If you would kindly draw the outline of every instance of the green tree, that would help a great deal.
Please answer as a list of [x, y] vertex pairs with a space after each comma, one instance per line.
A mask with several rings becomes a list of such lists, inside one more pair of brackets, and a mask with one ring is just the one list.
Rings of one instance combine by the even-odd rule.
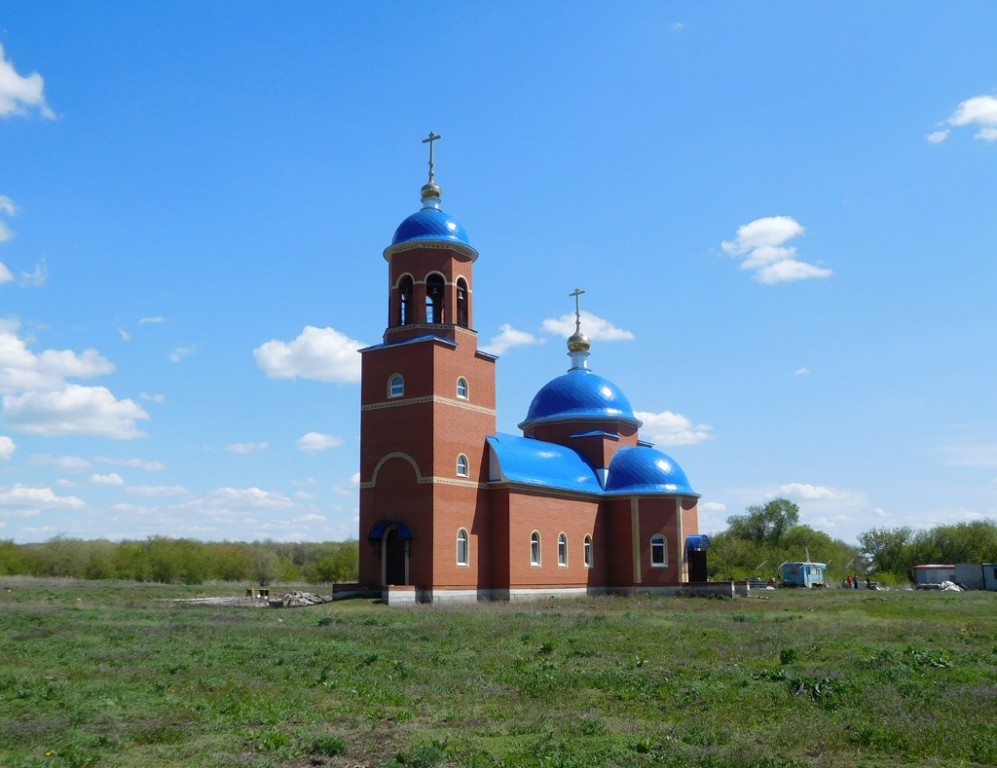
[[859, 534], [858, 539], [862, 550], [871, 560], [876, 570], [892, 574], [896, 576], [904, 576], [912, 565], [909, 550], [913, 537], [913, 533], [910, 527], [899, 527], [891, 529], [873, 529]]
[[260, 547], [254, 554], [250, 566], [250, 574], [255, 583], [262, 587], [267, 586], [279, 577], [281, 570], [281, 560], [273, 550], [268, 547]]
[[0, 540], [0, 575], [19, 575], [28, 573], [26, 560], [20, 547], [11, 540]]
[[784, 534], [799, 522], [799, 506], [785, 498], [776, 498], [762, 505], [754, 505], [747, 508], [747, 514], [728, 517], [729, 532], [734, 536], [751, 541], [757, 544], [770, 544], [778, 546]]

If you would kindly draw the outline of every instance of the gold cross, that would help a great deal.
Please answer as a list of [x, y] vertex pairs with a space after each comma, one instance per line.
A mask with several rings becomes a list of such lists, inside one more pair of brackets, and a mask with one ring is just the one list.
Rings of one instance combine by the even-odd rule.
[[572, 296], [575, 298], [576, 306], [576, 333], [580, 333], [580, 296], [586, 292], [578, 287], [568, 296]]
[[433, 143], [437, 140], [442, 138], [442, 136], [438, 135], [431, 131], [428, 136], [428, 138], [422, 140], [422, 143], [429, 143], [430, 154], [429, 159], [429, 183], [432, 184], [434, 180], [434, 162]]

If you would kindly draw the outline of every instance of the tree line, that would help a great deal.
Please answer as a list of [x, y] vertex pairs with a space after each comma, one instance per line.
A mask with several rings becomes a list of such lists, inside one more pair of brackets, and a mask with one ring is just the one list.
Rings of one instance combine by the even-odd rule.
[[781, 580], [781, 565], [785, 562], [811, 561], [827, 563], [826, 580], [831, 583], [841, 582], [850, 575], [891, 584], [900, 584], [911, 580], [914, 565], [930, 563], [997, 563], [997, 521], [987, 520], [936, 526], [930, 529], [915, 531], [909, 527], [874, 529], [859, 534], [857, 547], [799, 523], [799, 507], [788, 499], [778, 498], [764, 504], [748, 507], [746, 514], [728, 517], [728, 529], [712, 537], [708, 558], [708, 574], [714, 580], [762, 578]]
[[[359, 542], [283, 543], [269, 541], [243, 542], [206, 542], [160, 536], [116, 542], [56, 536], [42, 543], [17, 544], [10, 540], [0, 540], [0, 575], [132, 580], [142, 582], [198, 584], [208, 581], [249, 582], [264, 585], [274, 582], [322, 584], [357, 580]], [[919, 532], [907, 527], [874, 529], [858, 534], [859, 546], [851, 545], [799, 522], [799, 506], [781, 497], [746, 509], [746, 514], [729, 516], [727, 530], [712, 536], [707, 560], [709, 577], [714, 580], [780, 579], [783, 562], [810, 560], [827, 564], [826, 581], [839, 582], [851, 575], [896, 585], [910, 579], [913, 566], [926, 563], [997, 563], [997, 521], [989, 520], [943, 525]]]
[[204, 542], [192, 539], [152, 536], [144, 540], [124, 540], [117, 543], [102, 539], [92, 540], [57, 536], [40, 543], [17, 544], [10, 540], [0, 540], [0, 575], [27, 575], [39, 577], [70, 577], [84, 579], [118, 579], [145, 582], [199, 584], [209, 581], [250, 582], [265, 586], [275, 581], [321, 584], [356, 580], [358, 575], [358, 542], [282, 543], [269, 541], [243, 542]]

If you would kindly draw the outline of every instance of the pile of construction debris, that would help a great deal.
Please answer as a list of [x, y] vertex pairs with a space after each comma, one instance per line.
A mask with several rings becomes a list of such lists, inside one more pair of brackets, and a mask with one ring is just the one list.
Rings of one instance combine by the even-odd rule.
[[331, 601], [331, 597], [325, 597], [314, 593], [310, 593], [299, 591], [292, 591], [269, 601], [269, 606], [278, 608], [303, 607], [322, 604]]

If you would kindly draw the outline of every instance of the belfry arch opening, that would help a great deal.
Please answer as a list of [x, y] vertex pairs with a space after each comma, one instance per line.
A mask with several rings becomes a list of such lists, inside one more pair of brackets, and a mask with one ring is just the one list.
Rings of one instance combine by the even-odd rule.
[[435, 273], [428, 276], [426, 280], [426, 323], [438, 324], [446, 322], [445, 317], [445, 293], [446, 287], [444, 278], [440, 275]]
[[457, 325], [463, 327], [469, 327], [469, 300], [467, 284], [462, 276], [456, 283]]
[[414, 308], [413, 301], [413, 297], [414, 285], [411, 276], [406, 275], [399, 281], [398, 288], [398, 314], [393, 320], [393, 325], [405, 325], [413, 323], [415, 319], [413, 315]]

